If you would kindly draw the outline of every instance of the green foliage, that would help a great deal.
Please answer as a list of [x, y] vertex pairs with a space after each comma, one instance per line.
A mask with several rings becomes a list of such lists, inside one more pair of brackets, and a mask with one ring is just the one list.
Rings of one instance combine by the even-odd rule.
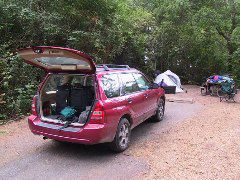
[[163, 71], [167, 69], [171, 69], [181, 76], [184, 82], [193, 83], [200, 83], [208, 76], [212, 74], [219, 74], [228, 73], [235, 75], [236, 80], [240, 78], [236, 73], [240, 71], [239, 64], [239, 59], [237, 53], [239, 45], [238, 40], [239, 16], [239, 1], [232, 0], [228, 1], [222, 0], [217, 1], [213, 0], [195, 0], [191, 1], [183, 0], [176, 0], [170, 1], [160, 0], [155, 2], [154, 15], [156, 16], [157, 24], [157, 31], [155, 31], [155, 47], [157, 48], [155, 52], [157, 67]]
[[4, 98], [5, 104], [0, 104], [0, 119], [15, 117], [29, 112], [31, 100], [44, 74], [42, 71], [24, 63], [15, 55], [16, 49], [29, 46], [42, 45], [63, 46], [78, 49], [92, 55], [97, 63], [108, 63], [127, 64], [143, 71], [150, 76], [155, 69], [163, 71], [170, 69], [180, 75], [184, 83], [200, 83], [208, 76], [215, 74], [231, 73], [238, 81], [240, 77], [240, 68], [239, 64], [240, 54], [240, 28], [239, 23], [240, 17], [239, 0], [174, 0], [170, 1], [164, 0], [96, 0], [92, 1], [88, 0], [10, 0], [6, 1], [0, 0], [0, 59], [0, 94], [5, 93]]
[[33, 96], [36, 92], [37, 86], [39, 85], [40, 79], [43, 75], [43, 72], [38, 69], [35, 68], [22, 62], [22, 60], [18, 58], [18, 57], [11, 54], [3, 61], [5, 63], [5, 67], [3, 73], [1, 74], [3, 78], [2, 81], [1, 85], [1, 89], [5, 94], [3, 100], [7, 102], [1, 105], [0, 114], [4, 114], [8, 116], [9, 117], [17, 117], [18, 115], [25, 114], [29, 112], [31, 107], [31, 100]]

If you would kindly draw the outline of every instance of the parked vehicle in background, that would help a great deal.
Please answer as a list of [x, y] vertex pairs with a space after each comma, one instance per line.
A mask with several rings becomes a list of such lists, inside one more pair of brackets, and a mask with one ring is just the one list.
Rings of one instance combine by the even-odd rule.
[[150, 82], [143, 73], [126, 65], [113, 65], [111, 64], [95, 65], [92, 58], [83, 52], [67, 48], [42, 46], [20, 50], [19, 55], [28, 63], [45, 70], [47, 74], [44, 80], [40, 85], [36, 96], [34, 96], [32, 106], [32, 113], [28, 119], [29, 127], [34, 134], [41, 135], [46, 138], [62, 141], [85, 144], [109, 143], [111, 148], [115, 151], [120, 152], [128, 148], [132, 129], [147, 119], [153, 117], [155, 121], [161, 121], [164, 115], [165, 101], [165, 97], [164, 90], [156, 84]]

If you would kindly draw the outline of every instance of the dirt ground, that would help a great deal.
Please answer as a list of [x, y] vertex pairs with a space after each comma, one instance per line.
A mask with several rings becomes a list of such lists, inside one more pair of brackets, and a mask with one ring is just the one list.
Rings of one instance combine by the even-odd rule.
[[183, 93], [174, 95], [167, 95], [167, 99], [178, 100], [193, 100], [193, 103], [187, 102], [167, 102], [166, 107], [166, 115], [164, 121], [156, 124], [147, 122], [134, 129], [132, 133], [132, 140], [130, 148], [126, 151], [120, 154], [114, 154], [101, 145], [96, 146], [68, 145], [57, 144], [50, 140], [44, 141], [38, 136], [33, 136], [29, 131], [25, 120], [11, 123], [0, 127], [0, 179], [67, 179], [71, 178], [90, 179], [195, 179], [240, 179], [240, 93], [236, 98], [237, 103], [219, 102], [219, 98], [208, 96], [201, 96], [199, 87], [195, 86], [185, 86], [187, 93]]
[[193, 99], [194, 102], [203, 105], [202, 109], [192, 117], [184, 121], [179, 123], [168, 131], [160, 134], [155, 134], [155, 138], [150, 141], [138, 144], [138, 148], [130, 152], [136, 156], [146, 157], [148, 162], [150, 165], [150, 171], [144, 175], [150, 179], [157, 179], [161, 178], [166, 179], [240, 179], [240, 98], [239, 93], [236, 97], [236, 103], [224, 102], [219, 102], [219, 98], [215, 97], [199, 95], [200, 87], [192, 86], [185, 86], [188, 92], [175, 95], [168, 95], [167, 97], [171, 99]]

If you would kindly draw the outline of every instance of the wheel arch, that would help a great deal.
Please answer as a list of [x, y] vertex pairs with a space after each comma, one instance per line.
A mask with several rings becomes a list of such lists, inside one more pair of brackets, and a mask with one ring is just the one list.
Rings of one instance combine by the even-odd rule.
[[160, 97], [158, 100], [158, 104], [160, 100], [161, 99], [164, 101], [164, 105], [165, 105], [166, 97], [163, 95], [161, 96]]
[[159, 98], [164, 100], [164, 103], [166, 98], [165, 96], [164, 96], [162, 96]]
[[[132, 118], [130, 114], [124, 114], [120, 119], [124, 118], [128, 119], [129, 122], [131, 127], [132, 127], [133, 122]], [[119, 121], [120, 121], [120, 120], [119, 119]]]

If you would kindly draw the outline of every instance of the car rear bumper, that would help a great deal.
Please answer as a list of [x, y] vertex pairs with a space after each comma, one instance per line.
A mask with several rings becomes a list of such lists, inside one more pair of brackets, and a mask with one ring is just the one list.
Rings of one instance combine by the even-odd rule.
[[72, 126], [70, 126], [61, 130], [58, 130], [64, 125], [58, 124], [50, 123], [42, 121], [38, 117], [31, 115], [33, 116], [29, 116], [28, 121], [29, 127], [32, 132], [33, 133], [37, 135], [41, 135], [48, 138], [53, 139], [60, 141], [64, 141], [69, 142], [84, 144], [95, 144], [107, 142], [111, 142], [113, 140], [111, 135], [108, 134], [109, 132], [106, 124], [88, 124], [82, 127]]

